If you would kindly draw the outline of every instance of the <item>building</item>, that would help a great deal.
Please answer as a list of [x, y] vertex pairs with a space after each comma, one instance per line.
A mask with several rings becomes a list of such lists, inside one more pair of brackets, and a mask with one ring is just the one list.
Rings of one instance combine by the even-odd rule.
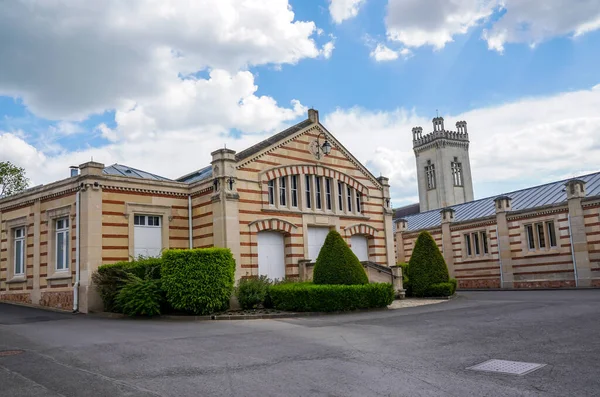
[[468, 151], [469, 144], [465, 121], [457, 122], [457, 132], [444, 130], [443, 119], [433, 118], [434, 132], [423, 136], [421, 127], [413, 128], [413, 142], [416, 157], [420, 204], [396, 209], [394, 219], [397, 260], [404, 263], [409, 260], [418, 234], [424, 230], [431, 233], [443, 254], [452, 277], [457, 278], [459, 288], [493, 288], [600, 287], [600, 173], [592, 174], [512, 192], [497, 196], [474, 200]]
[[213, 151], [211, 164], [176, 180], [170, 179], [118, 164], [106, 167], [101, 163], [89, 162], [76, 167], [69, 178], [0, 199], [0, 299], [66, 309], [73, 307], [82, 312], [101, 309], [101, 302], [92, 284], [91, 275], [99, 265], [126, 260], [142, 255], [158, 255], [166, 248], [229, 247], [237, 261], [236, 279], [264, 273], [272, 278], [295, 277], [310, 278], [311, 267], [329, 230], [337, 229], [370, 271], [371, 279], [377, 279], [377, 274], [387, 274], [395, 259], [388, 179], [383, 177], [375, 178], [318, 120], [318, 111], [311, 109], [307, 119], [239, 153], [228, 149]]

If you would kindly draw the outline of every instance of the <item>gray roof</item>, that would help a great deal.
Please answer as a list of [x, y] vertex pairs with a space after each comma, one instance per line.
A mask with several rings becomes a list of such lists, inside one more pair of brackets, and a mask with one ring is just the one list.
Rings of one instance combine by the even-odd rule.
[[412, 204], [401, 207], [394, 209], [394, 219], [399, 218], [403, 218], [407, 216], [416, 214], [420, 213], [420, 205], [419, 203], [416, 203]]
[[[459, 222], [473, 220], [488, 217], [495, 215], [495, 210], [494, 199], [500, 196], [509, 196], [512, 200], [512, 211], [526, 210], [535, 208], [560, 204], [567, 201], [564, 183], [574, 178], [571, 178], [534, 187], [528, 188], [452, 206], [450, 208], [455, 209], [455, 222]], [[403, 217], [408, 223], [408, 231], [413, 231], [438, 227], [441, 225], [441, 220], [440, 209], [436, 209], [413, 215]], [[586, 182], [586, 197], [600, 196], [600, 172], [598, 172], [576, 178]]]
[[264, 149], [269, 147], [284, 139], [309, 126], [313, 123], [309, 118], [303, 121], [260, 142], [236, 154], [236, 161], [240, 161], [249, 157], [259, 152]]
[[187, 183], [189, 184], [204, 180], [212, 177], [212, 165], [208, 166], [181, 177], [177, 179], [177, 181]]
[[129, 177], [162, 181], [173, 181], [167, 178], [144, 171], [131, 167], [124, 165], [118, 164], [114, 164], [104, 168], [103, 173], [108, 175]]

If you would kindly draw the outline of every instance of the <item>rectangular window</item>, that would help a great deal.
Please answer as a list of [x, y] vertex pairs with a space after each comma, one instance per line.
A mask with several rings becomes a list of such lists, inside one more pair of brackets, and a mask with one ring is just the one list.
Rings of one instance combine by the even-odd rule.
[[352, 212], [352, 188], [349, 186], [347, 186], [347, 206], [348, 204], [347, 210], [348, 212]]
[[544, 225], [543, 223], [539, 223], [537, 224], [536, 225], [536, 229], [538, 241], [538, 247], [541, 248], [545, 248], [546, 246], [544, 229]]
[[317, 209], [321, 209], [322, 207], [321, 189], [321, 185], [322, 177], [316, 176], [315, 179], [315, 185], [316, 197], [315, 204]]
[[311, 208], [311, 177], [310, 175], [306, 175], [305, 177], [306, 191], [306, 208]]
[[454, 185], [455, 186], [463, 186], [462, 165], [461, 163], [457, 162], [455, 157], [455, 161], [451, 163], [452, 174]]
[[63, 218], [55, 220], [56, 230], [56, 271], [69, 270], [70, 247], [69, 249], [69, 218]]
[[147, 216], [148, 222], [147, 221], [148, 226], [156, 226], [156, 227], [160, 226], [160, 217], [158, 216]]
[[297, 175], [293, 175], [289, 178], [291, 178], [291, 206], [294, 207], [298, 207], [298, 177]]
[[472, 256], [472, 250], [471, 243], [471, 239], [469, 234], [465, 234], [465, 244], [467, 255], [468, 256]]
[[480, 244], [479, 237], [478, 233], [473, 233], [472, 236], [473, 240], [473, 244], [475, 253], [475, 255], [480, 255], [481, 253], [480, 248]]
[[551, 221], [546, 223], [547, 229], [548, 238], [549, 238], [550, 247], [555, 247], [557, 246], [555, 230], [554, 226], [554, 222]]
[[146, 217], [142, 215], [135, 215], [134, 218], [134, 225], [143, 226], [146, 224]]
[[481, 231], [480, 234], [483, 250], [483, 253], [487, 255], [489, 252], [488, 243], [487, 234], [485, 231]]
[[533, 227], [532, 225], [525, 225], [527, 237], [528, 247], [530, 250], [534, 250], [535, 248], [535, 238], [534, 234]]
[[18, 228], [14, 230], [14, 275], [20, 275], [24, 274], [24, 269], [25, 247], [25, 228]]
[[339, 207], [338, 209], [339, 211], [343, 211], [343, 183], [338, 181], [338, 203]]
[[332, 200], [331, 196], [332, 194], [331, 189], [332, 191], [332, 187], [331, 185], [332, 181], [330, 178], [326, 178], [325, 180], [325, 184], [326, 204], [326, 209], [328, 210], [332, 210]]
[[357, 190], [356, 193], [356, 211], [359, 213], [361, 213], [361, 195]]
[[275, 203], [275, 181], [274, 179], [268, 181], [268, 201], [270, 205], [274, 205]]
[[430, 190], [435, 189], [436, 185], [435, 174], [435, 168], [433, 164], [429, 164], [425, 167], [425, 171], [427, 183], [427, 188]]
[[279, 188], [280, 192], [279, 203], [280, 206], [286, 206], [286, 198], [287, 194], [286, 183], [286, 177], [284, 176], [279, 178]]

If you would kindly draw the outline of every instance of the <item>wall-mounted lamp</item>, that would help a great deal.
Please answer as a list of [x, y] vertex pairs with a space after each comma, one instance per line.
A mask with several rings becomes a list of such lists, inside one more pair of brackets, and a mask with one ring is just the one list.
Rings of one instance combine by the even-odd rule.
[[[320, 159], [322, 153], [326, 156], [330, 154], [332, 147], [330, 143], [329, 143], [325, 134], [321, 132], [316, 139], [311, 145], [312, 152], [314, 156], [318, 159]], [[321, 145], [320, 141], [320, 137], [322, 136], [324, 137], [324, 141]]]

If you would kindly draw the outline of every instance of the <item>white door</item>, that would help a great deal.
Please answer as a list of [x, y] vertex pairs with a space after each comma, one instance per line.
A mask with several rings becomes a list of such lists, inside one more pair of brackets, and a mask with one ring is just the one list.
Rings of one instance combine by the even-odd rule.
[[278, 232], [268, 231], [258, 232], [258, 265], [259, 275], [265, 275], [271, 279], [279, 279], [281, 280], [285, 278], [285, 264], [284, 241], [284, 235]]
[[308, 251], [309, 259], [313, 262], [315, 262], [323, 245], [328, 233], [329, 233], [330, 229], [325, 227], [307, 227], [308, 243]]
[[368, 261], [369, 257], [368, 256], [368, 238], [363, 235], [352, 235], [351, 238], [351, 248], [354, 253], [360, 261]]
[[134, 222], [134, 259], [139, 257], [140, 255], [146, 257], [157, 257], [161, 255], [162, 243], [161, 217], [155, 216], [135, 215]]

